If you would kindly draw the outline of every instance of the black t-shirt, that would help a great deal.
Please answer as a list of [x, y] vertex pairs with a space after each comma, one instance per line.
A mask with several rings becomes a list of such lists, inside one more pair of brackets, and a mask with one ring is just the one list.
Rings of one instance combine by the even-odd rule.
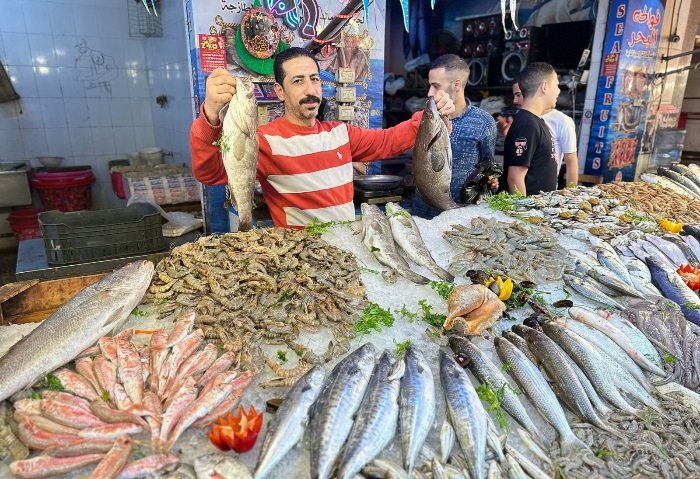
[[526, 195], [530, 195], [556, 190], [557, 186], [557, 167], [554, 144], [545, 121], [528, 110], [520, 110], [514, 117], [504, 142], [504, 172], [499, 182], [503, 190], [508, 190], [507, 175], [510, 166], [523, 166], [528, 168], [525, 179]]

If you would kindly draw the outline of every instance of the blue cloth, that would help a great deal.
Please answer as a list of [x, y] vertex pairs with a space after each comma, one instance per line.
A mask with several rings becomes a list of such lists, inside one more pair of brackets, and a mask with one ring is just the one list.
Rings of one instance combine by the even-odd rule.
[[[461, 115], [451, 120], [452, 126], [452, 131], [450, 135], [453, 162], [450, 189], [454, 202], [460, 202], [460, 191], [466, 179], [480, 161], [488, 161], [493, 160], [497, 130], [495, 120], [489, 113], [476, 107], [469, 105]], [[429, 208], [416, 190], [411, 214], [425, 218], [430, 219], [440, 214], [441, 210]]]

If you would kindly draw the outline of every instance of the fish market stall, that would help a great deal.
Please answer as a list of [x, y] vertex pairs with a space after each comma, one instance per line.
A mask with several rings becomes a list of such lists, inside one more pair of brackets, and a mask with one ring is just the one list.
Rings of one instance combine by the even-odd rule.
[[[363, 205], [363, 220], [344, 224], [312, 224], [304, 231], [265, 229], [201, 238], [173, 248], [159, 263], [136, 262], [82, 289], [94, 321], [83, 324], [87, 309], [76, 312], [74, 299], [60, 309], [63, 346], [58, 353], [30, 334], [16, 350], [42, 358], [41, 374], [8, 369], [6, 357], [0, 358], [0, 377], [17, 376], [14, 388], [3, 384], [0, 397], [7, 398], [41, 376], [39, 386], [3, 403], [1, 443], [13, 429], [25, 445], [0, 443], [3, 477], [13, 471], [20, 477], [80, 477], [105, 471], [103, 477], [204, 477], [217, 469], [225, 477], [409, 477], [408, 468], [415, 477], [485, 477], [487, 473], [539, 477], [688, 477], [700, 471], [694, 448], [700, 438], [699, 353], [693, 293], [682, 279], [661, 280], [700, 252], [688, 235], [680, 237], [686, 248], [664, 236], [659, 217], [618, 200], [604, 188], [577, 188], [554, 194], [523, 198], [500, 195], [481, 205], [451, 210], [430, 221], [412, 217], [397, 205], [388, 204], [387, 213]], [[396, 244], [422, 264], [398, 261]], [[415, 246], [416, 227], [426, 247]], [[63, 423], [57, 410], [73, 412]]]

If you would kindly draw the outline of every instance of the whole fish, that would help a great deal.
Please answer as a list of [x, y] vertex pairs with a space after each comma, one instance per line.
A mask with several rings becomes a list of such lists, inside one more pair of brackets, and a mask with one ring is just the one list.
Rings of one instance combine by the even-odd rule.
[[410, 478], [415, 460], [434, 423], [436, 403], [434, 379], [429, 363], [425, 359], [422, 353], [414, 345], [409, 344], [405, 357], [405, 371], [401, 385], [399, 418], [404, 464]]
[[117, 439], [111, 449], [97, 465], [91, 474], [90, 479], [114, 479], [127, 463], [133, 447], [131, 439], [125, 435]]
[[631, 280], [629, 276], [629, 273], [620, 259], [619, 256], [615, 250], [608, 242], [592, 235], [589, 238], [590, 243], [597, 249], [597, 257], [600, 263], [601, 264], [609, 269], [622, 280], [631, 285]]
[[361, 203], [362, 219], [362, 242], [374, 255], [380, 263], [390, 268], [414, 283], [421, 284], [429, 283], [429, 279], [410, 270], [408, 263], [401, 257], [396, 249], [389, 221], [376, 205], [372, 205], [365, 203]]
[[634, 288], [634, 287], [622, 280], [620, 278], [607, 268], [601, 265], [597, 265], [588, 271], [588, 275], [604, 285], [628, 296], [638, 297], [644, 300], [645, 296]]
[[311, 446], [311, 479], [328, 479], [331, 475], [332, 470], [337, 457], [350, 432], [354, 421], [354, 417], [359, 408], [365, 393], [375, 361], [375, 353], [374, 346], [370, 343], [366, 343], [347, 356], [336, 365], [328, 378], [314, 409], [310, 424]]
[[196, 473], [197, 479], [208, 479], [212, 478], [233, 479], [252, 479], [252, 475], [245, 464], [236, 458], [216, 452], [195, 458], [194, 469]]
[[238, 231], [246, 231], [252, 229], [252, 206], [257, 169], [257, 164], [259, 152], [257, 131], [258, 127], [258, 119], [257, 104], [255, 99], [253, 85], [238, 78], [236, 84], [236, 93], [231, 100], [223, 122], [222, 135], [222, 140], [227, 145], [222, 148], [223, 163], [228, 177], [228, 189], [232, 205], [238, 213], [239, 219]]
[[661, 239], [673, 244], [680, 250], [684, 257], [685, 263], [689, 263], [693, 266], [700, 266], [700, 258], [687, 243], [678, 236], [672, 235], [664, 235]]
[[539, 360], [530, 350], [527, 345], [525, 339], [520, 336], [509, 330], [505, 330], [502, 332], [502, 336], [519, 349], [534, 365], [539, 366]]
[[672, 261], [676, 267], [689, 262], [684, 253], [679, 247], [671, 242], [657, 236], [648, 233], [646, 236], [647, 241], [651, 242], [655, 246]]
[[468, 366], [478, 379], [489, 386], [494, 391], [503, 391], [503, 395], [500, 401], [503, 409], [513, 417], [539, 441], [544, 444], [549, 444], [548, 440], [531, 419], [515, 393], [515, 389], [510, 384], [499, 368], [474, 344], [467, 338], [454, 335], [450, 337], [449, 342], [451, 348], [456, 355], [464, 355], [469, 359]]
[[84, 350], [96, 343], [99, 338], [120, 327], [143, 297], [150, 283], [154, 267], [150, 261], [137, 261], [123, 267], [84, 289], [68, 301], [30, 333], [9, 349], [0, 360], [0, 401], [32, 384], [39, 378], [72, 360]]
[[[694, 236], [690, 234], [687, 234], [681, 237], [684, 242], [690, 247], [696, 257], [700, 259], [700, 241]], [[690, 225], [684, 225], [685, 227]], [[695, 226], [691, 228], [696, 228]]]
[[268, 427], [256, 467], [254, 475], [255, 479], [261, 479], [269, 474], [279, 462], [302, 437], [308, 423], [311, 409], [318, 397], [323, 387], [324, 371], [322, 366], [317, 365], [300, 378], [289, 391]]
[[663, 167], [658, 167], [657, 172], [661, 175], [668, 178], [676, 183], [680, 185], [691, 193], [691, 197], [696, 198], [696, 199], [700, 198], [700, 186], [696, 185], [692, 180], [676, 172], [671, 169]]
[[660, 186], [665, 189], [672, 191], [672, 192], [686, 196], [690, 198], [695, 198], [695, 195], [685, 187], [673, 181], [669, 178], [662, 176], [649, 173], [644, 173], [640, 175], [640, 180], [647, 183], [656, 184]]
[[494, 341], [498, 355], [502, 362], [509, 365], [508, 372], [515, 379], [519, 386], [546, 420], [553, 426], [560, 436], [560, 447], [562, 455], [568, 455], [573, 452], [573, 448], [587, 449], [586, 445], [574, 435], [566, 419], [565, 414], [551, 388], [537, 367], [519, 349], [504, 338], [496, 337]]
[[696, 240], [700, 241], [700, 227], [693, 225], [683, 225], [682, 230], [686, 235], [690, 235], [694, 237]]
[[571, 307], [568, 311], [570, 316], [574, 319], [598, 330], [605, 334], [619, 345], [628, 355], [637, 364], [644, 369], [665, 378], [666, 372], [639, 351], [626, 335], [611, 323], [590, 309], [579, 307]]
[[9, 467], [13, 476], [20, 479], [39, 479], [46, 478], [74, 471], [91, 464], [97, 463], [106, 455], [102, 454], [88, 454], [83, 456], [73, 457], [65, 457], [39, 456], [29, 459], [12, 462]]
[[448, 419], [446, 417], [441, 428], [440, 436], [441, 454], [440, 459], [443, 463], [447, 462], [449, 458], [456, 439], [454, 429], [451, 425]]
[[643, 333], [631, 322], [618, 314], [613, 314], [607, 311], [600, 310], [596, 312], [605, 319], [609, 320], [613, 325], [619, 329], [628, 337], [635, 347], [644, 357], [648, 358], [655, 364], [662, 366], [662, 359], [656, 348]]
[[394, 240], [410, 260], [419, 265], [425, 266], [430, 271], [443, 280], [450, 282], [454, 282], [454, 277], [437, 264], [428, 250], [422, 238], [419, 230], [412, 216], [398, 204], [390, 202], [386, 204], [386, 214], [388, 218]]
[[636, 257], [626, 256], [620, 256], [621, 260], [629, 272], [631, 277], [633, 286], [647, 297], [651, 295], [662, 296], [661, 292], [652, 284], [651, 275], [648, 268], [644, 262]]
[[429, 97], [421, 119], [413, 151], [413, 169], [415, 181], [415, 187], [428, 206], [435, 209], [446, 210], [458, 207], [451, 196], [450, 187], [452, 172], [452, 155], [450, 141], [446, 123], [438, 111], [434, 98]]
[[653, 283], [661, 290], [665, 297], [678, 304], [686, 318], [695, 324], [700, 326], [700, 300], [697, 295], [688, 287], [675, 270], [669, 268], [655, 258], [649, 257], [647, 260], [647, 265], [651, 271]]
[[523, 337], [534, 354], [538, 356], [547, 374], [554, 382], [553, 386], [556, 393], [569, 408], [573, 412], [582, 419], [604, 430], [615, 433], [597, 414], [574, 371], [564, 359], [562, 354], [553, 341], [543, 333], [522, 325], [514, 325], [512, 328], [515, 333]]
[[[672, 259], [671, 259], [664, 253], [654, 244], [649, 241], [645, 240], [639, 240], [635, 243], [641, 246], [643, 250], [646, 254], [641, 259], [646, 262], [647, 257], [652, 257], [656, 259], [664, 264], [670, 268], [675, 270], [677, 267]], [[635, 251], [635, 257], [637, 254]]]
[[568, 285], [583, 296], [598, 302], [618, 309], [623, 310], [624, 306], [599, 290], [594, 284], [587, 280], [572, 275], [564, 274], [563, 278], [567, 285]]
[[463, 453], [466, 458], [470, 477], [475, 478], [483, 478], [485, 473], [486, 440], [488, 424], [488, 416], [465, 370], [452, 358], [440, 349], [440, 374], [447, 405], [447, 414], [453, 426]]
[[132, 479], [146, 477], [150, 477], [157, 472], [166, 467], [175, 464], [179, 463], [179, 458], [177, 455], [169, 454], [157, 454], [135, 460], [127, 464], [117, 476], [117, 479]]
[[668, 168], [673, 171], [674, 171], [691, 180], [696, 186], [700, 187], [700, 175], [697, 171], [679, 163], [677, 164], [671, 164]]
[[616, 386], [605, 363], [600, 355], [587, 344], [581, 337], [552, 321], [541, 324], [545, 334], [557, 343], [581, 368], [590, 380], [598, 393], [617, 408], [633, 413], [639, 412], [624, 400]]
[[368, 463], [381, 453], [394, 437], [398, 423], [400, 378], [392, 374], [392, 370], [399, 365], [392, 365], [390, 355], [385, 351], [379, 359], [369, 383], [365, 397], [362, 403], [347, 441], [337, 476], [340, 479], [352, 479], [364, 465]]

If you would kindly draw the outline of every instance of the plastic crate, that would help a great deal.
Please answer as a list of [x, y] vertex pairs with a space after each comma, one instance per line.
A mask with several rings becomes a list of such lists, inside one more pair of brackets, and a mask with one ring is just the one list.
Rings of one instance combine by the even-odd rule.
[[51, 211], [39, 214], [39, 223], [43, 236], [48, 264], [52, 266], [126, 257], [163, 250], [165, 246], [162, 230], [162, 221], [159, 213], [154, 206], [142, 203], [136, 203], [124, 208], [94, 211], [86, 211], [66, 213]]

